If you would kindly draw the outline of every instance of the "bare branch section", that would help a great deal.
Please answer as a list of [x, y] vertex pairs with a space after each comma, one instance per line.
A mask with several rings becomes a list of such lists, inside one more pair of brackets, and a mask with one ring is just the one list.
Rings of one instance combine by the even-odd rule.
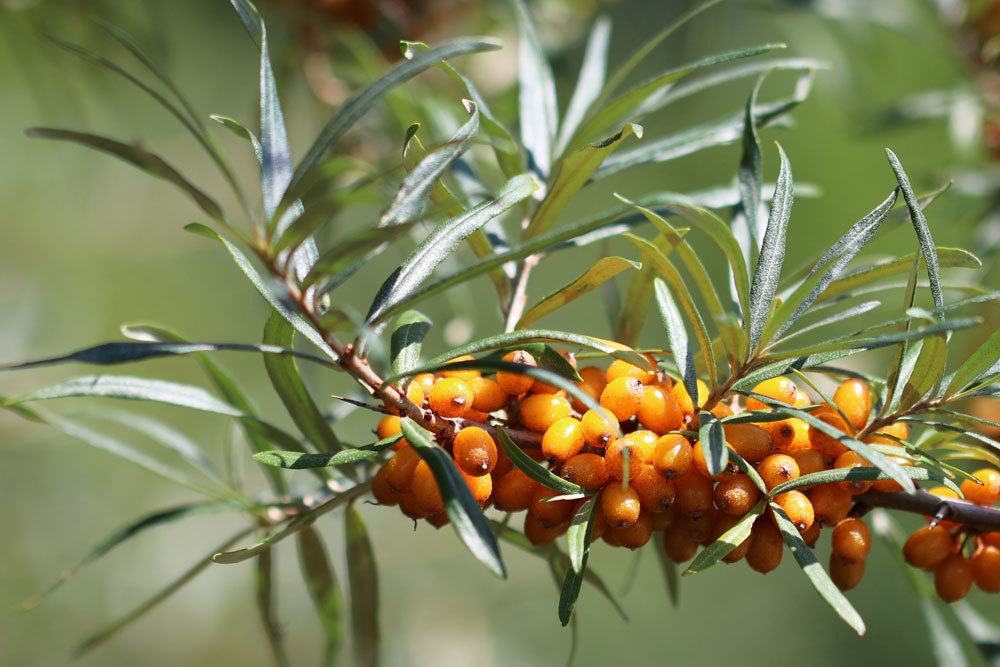
[[991, 507], [979, 505], [963, 500], [943, 498], [919, 489], [915, 494], [900, 493], [890, 493], [874, 490], [870, 490], [856, 497], [856, 502], [864, 508], [883, 508], [919, 514], [958, 523], [969, 529], [983, 532], [1000, 531], [1000, 507]]

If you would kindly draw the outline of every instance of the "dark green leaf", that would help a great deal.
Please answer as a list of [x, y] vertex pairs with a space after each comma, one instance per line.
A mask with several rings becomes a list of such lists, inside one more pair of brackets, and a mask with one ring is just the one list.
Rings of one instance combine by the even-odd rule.
[[774, 198], [771, 207], [759, 257], [756, 264], [750, 288], [750, 312], [744, 316], [749, 318], [749, 347], [752, 352], [756, 350], [766, 326], [771, 316], [773, 300], [779, 284], [784, 257], [788, 222], [790, 217], [793, 200], [793, 181], [790, 164], [779, 144], [778, 148], [781, 165]]
[[431, 320], [418, 311], [412, 310], [403, 313], [396, 319], [391, 336], [390, 351], [391, 370], [394, 375], [401, 375], [406, 373], [419, 365], [422, 346], [423, 341], [430, 329], [432, 324]]
[[[889, 475], [875, 467], [856, 467], [852, 468], [835, 468], [805, 475], [790, 481], [774, 486], [769, 494], [772, 498], [788, 491], [825, 484], [846, 481], [864, 481], [885, 480], [892, 479]], [[931, 480], [944, 484], [954, 484], [946, 477], [936, 472], [917, 467], [903, 467], [905, 472], [910, 479], [921, 481]]]
[[355, 664], [359, 667], [374, 667], [379, 664], [379, 653], [380, 641], [378, 573], [372, 546], [360, 512], [352, 505], [346, 509], [345, 525], [346, 557], [349, 572], [352, 624], [352, 639], [354, 650]]
[[273, 552], [269, 549], [265, 549], [260, 555], [256, 563], [255, 580], [255, 596], [258, 613], [276, 665], [280, 667], [289, 667], [290, 665], [284, 645], [284, 635], [277, 615], [275, 594], [276, 584], [273, 575]]
[[724, 533], [715, 541], [700, 551], [683, 573], [684, 576], [699, 573], [708, 569], [715, 565], [723, 559], [731, 552], [749, 539], [754, 522], [763, 512], [765, 506], [763, 499], [752, 510], [742, 517], [738, 523]]
[[343, 640], [342, 597], [340, 588], [322, 540], [316, 530], [310, 526], [299, 532], [296, 536], [299, 560], [306, 586], [318, 614], [324, 633], [324, 655], [323, 664], [329, 666], [334, 664], [337, 651]]
[[548, 488], [561, 494], [583, 494], [587, 493], [586, 489], [574, 483], [560, 477], [525, 453], [520, 446], [513, 442], [503, 428], [497, 428], [497, 441], [501, 448], [515, 466], [536, 482]]
[[993, 333], [986, 341], [972, 352], [959, 367], [953, 375], [946, 391], [946, 395], [953, 396], [965, 390], [968, 385], [976, 382], [994, 366], [1000, 356], [1000, 330]]
[[580, 506], [574, 514], [567, 532], [567, 551], [570, 561], [572, 571], [578, 574], [582, 572], [584, 558], [589, 547], [588, 541], [591, 530], [591, 523], [599, 510], [599, 495], [595, 494], [588, 497]]
[[355, 448], [345, 449], [334, 454], [318, 453], [307, 453], [294, 451], [274, 450], [259, 452], [253, 455], [254, 460], [266, 465], [286, 469], [304, 469], [320, 467], [330, 467], [378, 458], [379, 454], [396, 443], [402, 436], [397, 434], [367, 445]]

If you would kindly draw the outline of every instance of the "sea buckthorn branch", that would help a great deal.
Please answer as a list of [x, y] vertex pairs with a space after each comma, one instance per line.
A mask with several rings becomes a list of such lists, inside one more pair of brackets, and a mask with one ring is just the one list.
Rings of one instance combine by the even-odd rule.
[[1000, 531], [1000, 507], [978, 505], [965, 500], [941, 497], [919, 489], [914, 494], [898, 493], [888, 493], [873, 489], [855, 497], [855, 501], [862, 509], [862, 514], [873, 508], [883, 508], [935, 517], [935, 523], [944, 520], [961, 524], [965, 528], [981, 532]]

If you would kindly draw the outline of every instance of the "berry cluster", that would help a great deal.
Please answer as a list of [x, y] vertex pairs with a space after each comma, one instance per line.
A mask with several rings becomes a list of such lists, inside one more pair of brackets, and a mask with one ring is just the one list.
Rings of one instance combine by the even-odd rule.
[[[692, 399], [684, 385], [659, 370], [650, 370], [616, 359], [604, 370], [594, 366], [580, 368], [577, 387], [600, 404], [598, 411], [553, 386], [523, 374], [499, 371], [492, 380], [468, 368], [416, 375], [405, 387], [405, 396], [415, 404], [462, 425], [451, 438], [438, 438], [449, 452], [476, 502], [507, 512], [525, 511], [524, 534], [535, 546], [549, 543], [565, 532], [583, 499], [565, 498], [513, 465], [486, 428], [470, 424], [495, 425], [541, 435], [538, 446], [521, 445], [524, 452], [559, 476], [600, 497], [591, 537], [616, 547], [639, 548], [659, 532], [665, 554], [676, 563], [687, 562], [753, 512], [758, 514], [746, 539], [723, 558], [728, 564], [743, 560], [753, 569], [764, 574], [780, 565], [785, 543], [770, 506], [762, 511], [765, 493], [801, 476], [830, 469], [870, 467], [870, 463], [834, 437], [798, 418], [765, 420], [770, 408], [753, 394], [799, 408], [842, 433], [876, 445], [902, 467], [914, 464], [904, 444], [910, 432], [904, 421], [885, 424], [866, 435], [874, 402], [868, 383], [854, 377], [841, 382], [829, 402], [815, 403], [810, 395], [785, 376], [767, 380], [754, 387], [749, 398], [733, 394], [707, 405], [709, 389], [699, 380], [697, 401]], [[830, 577], [841, 590], [853, 589], [862, 579], [872, 539], [864, 520], [852, 515], [857, 496], [873, 489], [890, 494], [903, 490], [894, 480], [847, 479], [774, 494], [770, 501], [782, 510], [810, 547], [815, 546], [824, 526], [832, 528]], [[914, 565], [935, 570], [942, 599], [953, 600], [963, 596], [974, 578], [984, 591], [1000, 591], [1000, 540], [992, 533], [975, 537], [979, 547], [970, 560], [963, 559], [959, 545], [963, 527], [943, 524], [917, 531], [907, 544], [906, 557]], [[440, 527], [449, 521], [431, 468], [403, 437], [373, 479], [373, 493], [379, 504], [398, 505], [405, 515]], [[762, 414], [761, 421], [724, 423], [725, 442], [734, 455], [719, 475], [710, 473], [705, 445], [697, 438], [697, 412], [706, 406], [719, 420], [749, 411]], [[990, 469], [975, 473], [983, 485], [967, 480], [961, 488], [968, 499], [993, 505], [1000, 494], [1000, 472]], [[377, 432], [381, 439], [401, 433], [400, 416], [389, 414], [380, 421]], [[533, 355], [519, 349], [504, 356], [504, 361], [536, 367]], [[931, 492], [958, 497], [945, 486]], [[651, 369], [659, 369], [654, 357], [646, 355]], [[575, 366], [573, 355], [563, 355]]]

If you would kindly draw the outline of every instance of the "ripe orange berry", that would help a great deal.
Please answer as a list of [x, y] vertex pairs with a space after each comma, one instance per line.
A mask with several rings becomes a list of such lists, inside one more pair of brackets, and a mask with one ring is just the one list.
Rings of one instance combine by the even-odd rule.
[[763, 480], [766, 487], [769, 491], [779, 484], [796, 479], [800, 476], [800, 469], [795, 459], [790, 456], [783, 454], [772, 454], [764, 459], [757, 467], [757, 471]]
[[683, 416], [680, 408], [672, 395], [659, 386], [649, 385], [644, 388], [642, 397], [637, 415], [641, 424], [648, 429], [660, 434], [681, 428]]
[[[443, 378], [455, 378], [467, 381], [480, 376], [480, 371], [472, 369], [456, 369], [454, 370], [442, 370], [437, 373]], [[446, 364], [469, 361], [475, 360], [471, 355], [463, 355], [449, 360]]]
[[825, 462], [821, 453], [817, 450], [809, 448], [793, 452], [791, 456], [799, 466], [800, 476], [811, 474], [825, 470]]
[[[809, 436], [809, 425], [801, 419], [794, 418], [782, 422], [785, 426], [784, 436], [775, 444], [778, 452], [791, 455], [797, 452], [812, 449], [812, 445]], [[789, 438], [787, 429], [790, 429], [791, 433]]]
[[815, 514], [814, 509], [808, 497], [800, 491], [793, 490], [775, 496], [774, 501], [779, 507], [784, 510], [790, 520], [800, 532], [800, 533], [809, 529], [815, 521]]
[[[384, 439], [401, 433], [401, 417], [393, 415], [385, 415], [380, 421], [376, 429], [376, 433], [379, 439]], [[409, 444], [405, 438], [401, 438], [394, 443], [392, 449], [397, 450], [404, 446]]]
[[468, 381], [468, 383], [473, 392], [473, 409], [486, 413], [490, 413], [501, 409], [506, 406], [508, 399], [508, 394], [501, 389], [498, 383], [490, 379], [481, 377], [476, 377]]
[[1000, 471], [989, 467], [976, 470], [973, 475], [981, 484], [968, 479], [962, 481], [960, 488], [966, 500], [980, 505], [991, 506], [996, 504], [1000, 498]]
[[565, 461], [561, 469], [561, 476], [568, 481], [572, 482], [586, 489], [600, 489], [608, 482], [609, 476], [605, 459], [599, 455], [592, 453], [583, 453], [573, 456]]
[[672, 503], [668, 509], [664, 511], [651, 514], [654, 531], [660, 531], [664, 530], [669, 526], [674, 523], [678, 515], [676, 503]]
[[750, 423], [724, 424], [725, 439], [736, 452], [749, 462], [756, 463], [762, 460], [774, 451], [774, 446], [770, 434], [759, 425]]
[[808, 393], [801, 389], [797, 389], [793, 403], [793, 406], [800, 409], [808, 406], [812, 404], [812, 401]]
[[408, 490], [399, 494], [399, 507], [403, 514], [413, 520], [418, 520], [426, 517], [428, 513], [418, 501], [412, 491]]
[[437, 483], [429, 466], [425, 461], [421, 460], [413, 470], [412, 492], [419, 505], [430, 514], [436, 514], [444, 511], [444, 503]]
[[379, 468], [372, 480], [372, 493], [377, 503], [389, 506], [397, 505], [399, 502], [399, 494], [390, 487], [388, 480], [388, 474], [389, 468], [387, 464], [383, 464]]
[[584, 438], [583, 431], [580, 421], [572, 417], [565, 417], [556, 421], [546, 430], [542, 440], [542, 450], [545, 456], [560, 461], [564, 461], [580, 452], [584, 445]]
[[770, 437], [775, 451], [780, 452], [786, 452], [792, 450], [796, 435], [796, 432], [791, 420], [779, 420], [781, 421], [759, 422], [756, 424], [765, 431]]
[[1000, 548], [1000, 531], [992, 531], [984, 533], [980, 536], [984, 544], [995, 547]]
[[[896, 481], [889, 479], [877, 480], [872, 482], [871, 488], [880, 491], [888, 493], [897, 493], [903, 490], [902, 486]], [[905, 467], [910, 467], [914, 465], [911, 459], [899, 456], [890, 456], [889, 459], [899, 465]], [[903, 447], [893, 447], [901, 452], [905, 451]]]
[[456, 435], [453, 442], [453, 453], [457, 467], [464, 473], [471, 476], [488, 475], [494, 468], [498, 459], [498, 451], [496, 443], [488, 432], [478, 427], [467, 427], [460, 430]]
[[492, 477], [487, 474], [479, 476], [471, 476], [459, 470], [462, 477], [470, 491], [474, 500], [482, 506], [486, 505], [490, 499], [492, 492]]
[[644, 390], [644, 385], [634, 377], [618, 377], [607, 384], [600, 396], [600, 405], [608, 410], [621, 422], [634, 417], [640, 408]]
[[841, 383], [836, 390], [833, 397], [833, 401], [840, 409], [847, 418], [850, 424], [856, 431], [861, 429], [866, 425], [871, 412], [873, 400], [872, 392], [867, 382], [856, 378], [849, 378]]
[[[614, 359], [611, 363], [608, 368], [605, 375], [606, 382], [609, 383], [620, 377], [631, 377], [637, 379], [644, 384], [649, 384], [656, 380], [656, 371], [650, 371], [619, 359]], [[656, 368], [655, 360], [647, 355], [647, 359], [652, 367]]]
[[432, 410], [443, 417], [449, 418], [462, 417], [471, 410], [474, 398], [473, 392], [466, 381], [458, 378], [444, 378], [436, 383], [431, 391], [429, 398], [429, 405]]
[[633, 524], [638, 520], [641, 509], [641, 502], [637, 493], [630, 485], [622, 489], [622, 484], [616, 481], [612, 481], [604, 487], [601, 493], [600, 504], [601, 511], [611, 527], [625, 527]]
[[800, 535], [802, 539], [809, 547], [814, 548], [821, 534], [822, 525], [817, 519], [810, 528], [800, 532]]
[[[561, 391], [557, 386], [551, 385], [537, 379], [535, 379], [529, 391], [534, 394], [553, 394]], [[566, 351], [561, 350], [557, 353], [569, 362], [570, 365], [575, 369], [577, 364], [574, 356]]]
[[686, 473], [691, 465], [693, 457], [693, 450], [688, 440], [679, 434], [667, 434], [658, 439], [654, 453], [652, 463], [661, 475], [669, 479]]
[[586, 445], [597, 448], [603, 448], [620, 436], [618, 420], [608, 411], [602, 408], [602, 411], [588, 410], [582, 416], [581, 421]]
[[[589, 366], [579, 369], [578, 374], [582, 377], [582, 382], [577, 382], [575, 385], [596, 402], [599, 398], [601, 393], [606, 385], [605, 374], [601, 369], [593, 366]], [[580, 400], [574, 398], [572, 402], [574, 409], [582, 413], [588, 409]]]
[[[695, 405], [682, 382], [678, 382], [672, 386], [671, 393], [684, 415], [693, 415], [695, 411]], [[697, 390], [698, 394], [697, 401], [697, 407], [703, 406], [709, 395], [709, 390], [706, 384], [700, 380], [697, 380]]]
[[405, 394], [408, 400], [418, 406], [422, 406], [426, 398], [425, 392], [421, 385], [418, 383], [412, 381], [407, 384]]
[[745, 557], [746, 562], [755, 571], [765, 574], [777, 568], [781, 561], [784, 548], [784, 543], [781, 533], [771, 520], [762, 516], [755, 521], [751, 531], [750, 545]]
[[840, 521], [833, 530], [831, 541], [832, 550], [835, 555], [846, 560], [857, 561], [866, 559], [871, 549], [871, 536], [867, 526], [862, 520], [855, 518], [847, 518]]
[[706, 512], [696, 515], [683, 515], [677, 520], [685, 529], [692, 540], [704, 546], [711, 544], [714, 539], [714, 527], [717, 521], [717, 517], [720, 513], [713, 507]]
[[726, 403], [718, 402], [710, 411], [712, 414], [720, 419], [731, 416], [735, 414], [732, 408]]
[[656, 513], [664, 511], [670, 507], [674, 500], [676, 493], [674, 484], [660, 475], [652, 465], [646, 464], [641, 467], [640, 473], [630, 480], [630, 484], [639, 497], [643, 512]]
[[[716, 541], [729, 530], [739, 523], [740, 517], [733, 516], [723, 513], [719, 513], [715, 518], [712, 528], [711, 537], [712, 542]], [[750, 548], [751, 540], [749, 536], [722, 559], [723, 561], [730, 564], [737, 562], [745, 557]]]
[[[607, 448], [605, 454], [605, 459], [610, 477], [615, 480], [623, 480], [626, 468], [629, 472], [629, 480], [633, 479], [638, 476], [644, 463], [643, 452], [641, 445], [633, 440], [625, 438], [621, 438], [612, 442]], [[628, 454], [628, 462], [626, 467], [626, 450]]]
[[655, 432], [647, 430], [637, 430], [624, 436], [624, 438], [639, 445], [642, 451], [644, 462], [650, 463], [654, 456], [659, 437]]
[[953, 537], [945, 527], [939, 525], [934, 527], [923, 527], [912, 533], [904, 544], [903, 553], [906, 561], [915, 567], [926, 570], [933, 569], [953, 552], [957, 546]]
[[568, 500], [546, 501], [550, 498], [557, 497], [561, 493], [538, 484], [533, 495], [529, 511], [535, 515], [542, 523], [551, 527], [569, 521], [572, 517], [577, 504]]
[[936, 591], [940, 598], [946, 602], [953, 602], [961, 599], [970, 591], [974, 578], [972, 565], [959, 553], [953, 553], [940, 562], [934, 569], [934, 581]]
[[438, 513], [426, 516], [425, 521], [436, 529], [439, 529], [451, 522], [447, 513], [442, 511]]
[[653, 531], [651, 515], [645, 512], [641, 512], [637, 520], [630, 525], [623, 527], [608, 526], [604, 535], [606, 543], [634, 550], [646, 545], [652, 535]]
[[426, 397], [430, 392], [437, 380], [433, 374], [429, 373], [421, 373], [416, 375], [410, 380], [410, 384], [419, 386]]
[[[835, 438], [830, 436], [816, 428], [809, 427], [809, 438], [813, 447], [823, 453], [827, 460], [832, 460], [849, 449]], [[811, 414], [817, 418], [847, 435], [853, 435], [853, 430], [850, 426], [834, 408], [820, 408]]]
[[530, 430], [543, 433], [553, 424], [560, 419], [571, 416], [571, 408], [567, 399], [562, 394], [533, 394], [521, 401], [519, 415], [521, 423]]
[[686, 473], [675, 478], [676, 503], [683, 514], [696, 516], [710, 511], [714, 506], [714, 490], [712, 481], [701, 475], [695, 469], [689, 469]]
[[536, 490], [540, 485], [529, 477], [518, 468], [513, 468], [497, 480], [494, 491], [494, 503], [497, 509], [508, 512], [514, 512], [528, 509], [531, 505], [532, 499]]
[[731, 516], [740, 517], [747, 513], [757, 502], [761, 492], [746, 474], [737, 474], [723, 478], [715, 487], [713, 496], [715, 506], [723, 513]]
[[739, 470], [732, 461], [728, 462], [726, 467], [718, 474], [713, 476], [709, 471], [706, 450], [701, 441], [696, 441], [692, 447], [692, 466], [701, 476], [715, 480], [721, 479], [725, 476], [734, 474]]
[[847, 516], [853, 504], [853, 495], [843, 490], [836, 484], [823, 484], [811, 488], [808, 492], [809, 499], [813, 506], [816, 521], [824, 525], [835, 525]]
[[664, 530], [662, 540], [662, 546], [668, 558], [675, 563], [683, 563], [689, 561], [695, 554], [698, 547], [698, 543], [690, 538], [687, 532], [679, 522], [675, 522]]
[[873, 434], [865, 438], [865, 442], [870, 443], [893, 445], [899, 444], [898, 440], [906, 440], [909, 436], [909, 427], [906, 422], [898, 421], [893, 423], [882, 426]]
[[560, 536], [565, 533], [569, 525], [568, 521], [560, 524], [551, 525], [543, 521], [530, 510], [529, 510], [525, 518], [524, 526], [523, 530], [525, 535], [534, 546], [543, 546], [552, 543]]
[[989, 593], [995, 593], [1000, 592], [1000, 551], [997, 547], [984, 545], [977, 550], [970, 560], [976, 585], [983, 591]]
[[[517, 396], [528, 392], [534, 383], [534, 379], [526, 375], [505, 371], [497, 371], [496, 380], [500, 388], [509, 395]], [[502, 357], [503, 361], [534, 367], [538, 364], [533, 356], [524, 350], [518, 350], [507, 353]]]
[[832, 552], [830, 557], [829, 568], [829, 572], [831, 579], [838, 588], [842, 591], [850, 590], [856, 587], [861, 581], [865, 573], [866, 563], [864, 559], [857, 560], [845, 559]]
[[[854, 451], [848, 450], [836, 458], [833, 465], [834, 468], [852, 468], [871, 467], [870, 463]], [[855, 495], [863, 493], [872, 487], [872, 481], [868, 480], [847, 479], [837, 484], [844, 490]]]
[[408, 445], [400, 448], [386, 464], [387, 470], [387, 479], [389, 486], [399, 494], [410, 490], [413, 476], [413, 472], [418, 463], [422, 460], [413, 447]]
[[[790, 405], [794, 404], [798, 388], [792, 380], [786, 377], [775, 377], [761, 382], [752, 389], [752, 393], [760, 394], [769, 398], [777, 400]], [[746, 402], [746, 406], [748, 410], [757, 411], [771, 409], [769, 406], [754, 398], [748, 398]]]

